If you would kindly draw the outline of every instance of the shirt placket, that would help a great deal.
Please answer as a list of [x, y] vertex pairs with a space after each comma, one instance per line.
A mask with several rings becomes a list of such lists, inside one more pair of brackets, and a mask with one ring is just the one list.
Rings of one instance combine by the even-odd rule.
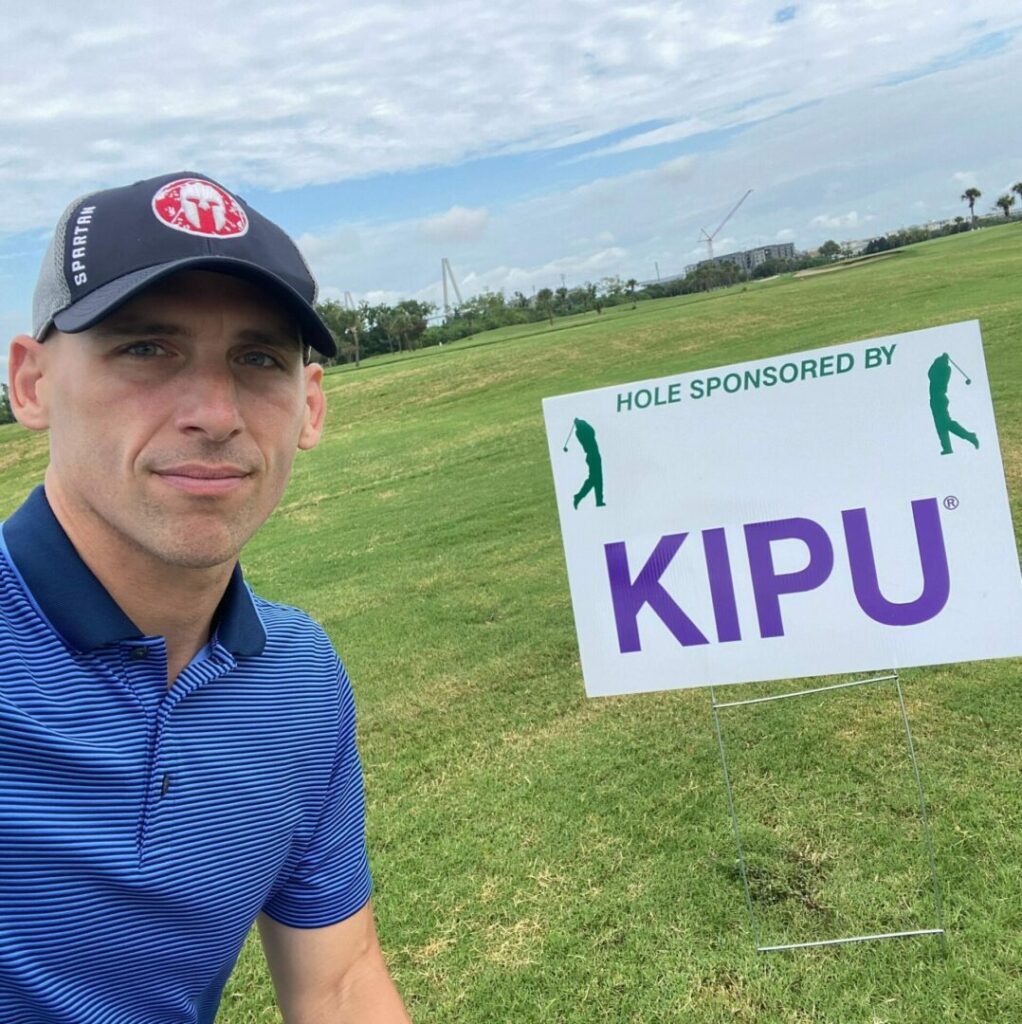
[[174, 784], [174, 776], [164, 754], [174, 723], [173, 711], [191, 694], [228, 672], [236, 663], [232, 655], [217, 643], [211, 643], [183, 670], [170, 689], [166, 684], [166, 650], [163, 638], [148, 638], [137, 643], [125, 644], [125, 667], [132, 689], [146, 695], [148, 738], [145, 769], [145, 787], [137, 834], [137, 852], [139, 868], [144, 866], [154, 823]]

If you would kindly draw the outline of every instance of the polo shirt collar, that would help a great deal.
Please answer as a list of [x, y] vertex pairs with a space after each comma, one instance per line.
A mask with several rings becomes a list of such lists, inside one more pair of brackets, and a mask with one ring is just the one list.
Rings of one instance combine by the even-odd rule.
[[[89, 651], [107, 644], [141, 638], [145, 635], [128, 617], [82, 560], [56, 518], [41, 484], [3, 525], [3, 537], [14, 565], [39, 608], [53, 627], [72, 648], [81, 651]], [[230, 581], [214, 617], [215, 635], [223, 646], [237, 656], [259, 655], [265, 646], [266, 634], [239, 566], [235, 565]]]

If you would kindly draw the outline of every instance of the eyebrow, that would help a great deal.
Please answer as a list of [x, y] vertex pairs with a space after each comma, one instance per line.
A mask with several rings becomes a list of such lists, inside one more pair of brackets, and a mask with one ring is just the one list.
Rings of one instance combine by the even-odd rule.
[[[134, 320], [125, 320], [111, 323], [103, 323], [93, 328], [92, 333], [101, 338], [118, 338], [151, 335], [170, 337], [194, 337], [194, 332], [178, 323]], [[297, 333], [291, 334], [281, 331], [246, 328], [234, 335], [237, 340], [248, 344], [266, 345], [283, 350], [301, 351], [303, 346], [301, 338]]]
[[266, 331], [255, 329], [244, 329], [236, 334], [238, 340], [255, 344], [267, 345], [284, 349], [301, 351], [303, 345], [299, 333], [290, 334], [276, 331]]
[[112, 323], [104, 322], [91, 328], [90, 332], [100, 337], [120, 337], [144, 334], [160, 334], [170, 336], [187, 336], [193, 333], [178, 324], [143, 321], [125, 320]]

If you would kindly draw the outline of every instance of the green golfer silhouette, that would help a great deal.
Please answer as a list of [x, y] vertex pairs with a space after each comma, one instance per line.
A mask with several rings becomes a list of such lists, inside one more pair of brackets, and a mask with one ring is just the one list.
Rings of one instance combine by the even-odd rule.
[[950, 417], [949, 410], [949, 401], [947, 393], [951, 375], [950, 358], [948, 353], [944, 353], [933, 361], [928, 371], [929, 385], [929, 400], [935, 426], [941, 445], [941, 455], [952, 454], [950, 438], [951, 434], [966, 440], [978, 449], [979, 441], [976, 434], [967, 430]]
[[588, 469], [588, 476], [573, 499], [573, 506], [576, 510], [584, 497], [591, 491], [595, 491], [595, 503], [597, 507], [604, 507], [603, 488], [602, 459], [597, 442], [594, 428], [587, 421], [577, 418], [574, 421], [574, 432], [584, 452]]

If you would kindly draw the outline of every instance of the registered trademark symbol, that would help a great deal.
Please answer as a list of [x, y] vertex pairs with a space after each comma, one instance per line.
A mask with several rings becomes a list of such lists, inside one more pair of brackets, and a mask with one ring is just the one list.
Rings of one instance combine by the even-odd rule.
[[948, 495], [943, 501], [944, 507], [949, 510], [955, 510], [959, 505], [959, 499], [953, 495]]

